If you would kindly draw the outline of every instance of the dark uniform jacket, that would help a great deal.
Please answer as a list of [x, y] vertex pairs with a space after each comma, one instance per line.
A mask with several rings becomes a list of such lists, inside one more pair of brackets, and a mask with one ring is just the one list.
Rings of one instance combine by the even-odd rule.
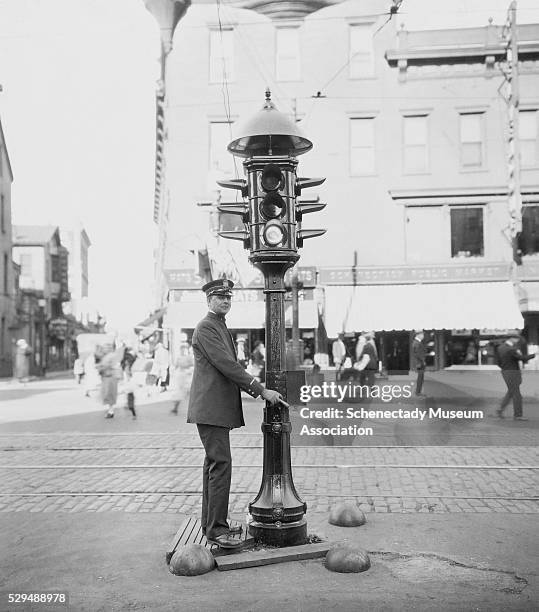
[[253, 377], [246, 372], [238, 362], [233, 339], [222, 316], [209, 312], [205, 318], [199, 322], [193, 334], [192, 343], [194, 358], [194, 370], [187, 418], [187, 422], [233, 428], [242, 427], [244, 423], [240, 388], [253, 397], [258, 397], [264, 389]]
[[520, 370], [519, 361], [527, 362], [532, 357], [524, 356], [516, 345], [510, 345], [505, 342], [499, 346], [497, 350], [498, 364], [503, 371], [512, 370]]
[[412, 346], [412, 354], [413, 366], [415, 370], [420, 370], [425, 368], [426, 362], [426, 352], [425, 345], [420, 340], [414, 339]]
[[363, 348], [362, 356], [366, 354], [369, 356], [369, 361], [366, 366], [364, 370], [369, 370], [378, 371], [378, 359], [377, 352], [376, 348], [372, 345], [370, 341], [367, 341]]

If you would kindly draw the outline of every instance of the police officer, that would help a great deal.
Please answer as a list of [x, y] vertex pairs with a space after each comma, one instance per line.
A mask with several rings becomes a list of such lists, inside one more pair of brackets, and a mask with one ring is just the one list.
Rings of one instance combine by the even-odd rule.
[[205, 452], [203, 471], [203, 490], [201, 524], [203, 532], [210, 543], [214, 543], [223, 548], [235, 548], [242, 544], [231, 536], [235, 533], [241, 532], [241, 528], [230, 528], [227, 518], [232, 467], [229, 434], [230, 429], [244, 426], [241, 396], [241, 389], [253, 397], [260, 397], [274, 405], [283, 399], [279, 393], [265, 388], [242, 368], [238, 361], [233, 339], [226, 325], [225, 316], [230, 311], [233, 284], [229, 279], [217, 279], [206, 284], [201, 288], [206, 294], [209, 311], [205, 318], [200, 321], [193, 334], [192, 343], [194, 358], [194, 371], [188, 410], [187, 422], [196, 424]]

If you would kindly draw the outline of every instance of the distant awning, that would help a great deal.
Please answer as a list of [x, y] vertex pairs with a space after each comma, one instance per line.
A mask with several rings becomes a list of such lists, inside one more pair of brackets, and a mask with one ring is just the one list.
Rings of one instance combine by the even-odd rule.
[[329, 286], [325, 288], [325, 324], [329, 337], [335, 337], [341, 332], [357, 332], [365, 330], [460, 329], [495, 329], [522, 328], [523, 320], [511, 282], [480, 283], [456, 283], [360, 286]]
[[[164, 327], [179, 329], [193, 329], [205, 315], [207, 311], [207, 304], [203, 294], [201, 301], [177, 302], [171, 302], [168, 307], [167, 313], [163, 323]], [[263, 329], [265, 325], [265, 301], [253, 301], [251, 302], [233, 302], [231, 310], [226, 317], [227, 327], [231, 329]], [[299, 327], [305, 329], [314, 329], [318, 327], [318, 313], [316, 301], [300, 301], [299, 306]], [[292, 326], [292, 307], [288, 305], [285, 309], [285, 320], [287, 328]]]
[[141, 322], [135, 327], [135, 332], [143, 329], [149, 327], [164, 315], [166, 311], [166, 308], [162, 308], [157, 310], [151, 315]]
[[522, 282], [520, 285], [520, 292], [519, 299], [520, 307], [523, 312], [539, 312], [539, 282]]

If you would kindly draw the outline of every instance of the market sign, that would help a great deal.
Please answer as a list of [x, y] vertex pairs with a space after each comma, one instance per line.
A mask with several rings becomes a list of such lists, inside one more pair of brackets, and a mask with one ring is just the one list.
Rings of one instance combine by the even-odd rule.
[[510, 263], [493, 263], [471, 264], [462, 264], [413, 266], [393, 266], [326, 268], [319, 268], [319, 284], [324, 285], [361, 285], [394, 284], [439, 283], [461, 282], [506, 281], [510, 279]]
[[[170, 290], [186, 289], [194, 289], [201, 288], [205, 282], [201, 277], [197, 275], [194, 269], [179, 269], [177, 270], [164, 270], [165, 279]], [[297, 267], [298, 282], [302, 283], [304, 287], [316, 287], [317, 268], [313, 266], [309, 267]], [[262, 273], [256, 269], [256, 274], [251, 282], [250, 281], [244, 289], [262, 289], [264, 286], [264, 281]], [[288, 270], [285, 275], [285, 285], [291, 285], [292, 281], [292, 270]]]

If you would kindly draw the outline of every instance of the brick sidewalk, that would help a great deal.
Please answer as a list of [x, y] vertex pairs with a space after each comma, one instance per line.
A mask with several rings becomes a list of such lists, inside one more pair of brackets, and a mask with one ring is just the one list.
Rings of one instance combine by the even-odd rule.
[[[100, 435], [67, 433], [39, 435], [9, 435], [0, 437], [2, 453], [0, 511], [63, 512], [102, 511], [197, 513], [200, 503], [201, 469], [203, 453], [197, 436], [181, 434], [132, 434]], [[326, 511], [337, 502], [347, 500], [359, 504], [365, 512], [488, 512], [539, 513], [539, 453], [536, 447], [391, 447], [303, 447], [292, 448], [292, 459], [296, 486], [312, 511]], [[260, 435], [234, 433], [232, 437], [234, 464], [230, 512], [242, 516], [258, 490], [261, 477], [262, 448]]]

